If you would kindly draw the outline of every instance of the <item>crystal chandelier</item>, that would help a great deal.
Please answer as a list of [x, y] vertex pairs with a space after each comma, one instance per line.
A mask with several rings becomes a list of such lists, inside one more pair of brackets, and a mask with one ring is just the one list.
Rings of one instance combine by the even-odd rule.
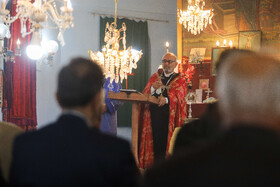
[[203, 0], [188, 0], [188, 6], [186, 11], [178, 10], [179, 23], [182, 24], [183, 24], [184, 28], [187, 28], [192, 34], [197, 35], [195, 34], [200, 34], [201, 31], [203, 31], [203, 28], [206, 28], [208, 24], [212, 24], [212, 18], [214, 14], [212, 10], [203, 10], [203, 8], [205, 5], [205, 1]]
[[[123, 79], [127, 79], [127, 75], [132, 72], [132, 69], [137, 69], [137, 63], [140, 59], [142, 55], [142, 51], [135, 50], [130, 47], [126, 48], [126, 24], [122, 22], [122, 27], [119, 29], [117, 29], [117, 6], [118, 0], [114, 0], [115, 2], [115, 16], [114, 21], [110, 24], [107, 22], [105, 30], [105, 34], [104, 41], [107, 44], [103, 47], [102, 52], [95, 52], [88, 50], [90, 58], [100, 64], [103, 68], [104, 73], [106, 78], [110, 78], [111, 83], [115, 78], [115, 82], [123, 81]], [[123, 48], [121, 51], [119, 41], [122, 41]], [[122, 35], [121, 37], [121, 33], [123, 33]]]
[[[59, 30], [58, 39], [63, 47], [65, 43], [63, 37], [64, 31], [70, 27], [73, 27], [73, 18], [72, 13], [73, 9], [70, 0], [64, 0], [64, 5], [60, 9], [60, 13], [57, 9], [56, 4], [54, 0], [37, 0], [33, 3], [31, 3], [31, 0], [17, 0], [16, 16], [10, 16], [10, 11], [5, 9], [6, 4], [6, 0], [2, 0], [0, 15], [1, 17], [0, 23], [3, 23], [9, 27], [11, 23], [15, 21], [16, 19], [20, 19], [21, 25], [21, 31], [22, 37], [44, 28], [41, 23], [46, 23], [46, 27], [48, 27], [48, 20], [51, 20], [55, 24], [55, 28]], [[30, 21], [28, 26], [27, 21]]]
[[[28, 46], [29, 50], [27, 49], [27, 53], [29, 53], [28, 51], [33, 51], [32, 54], [37, 53], [33, 59], [34, 55], [28, 56], [32, 59], [36, 60], [42, 57], [43, 53], [44, 53], [43, 48], [41, 45], [41, 32], [44, 27], [52, 29], [58, 29], [59, 32], [57, 38], [61, 45], [64, 46], [65, 42], [63, 36], [64, 31], [69, 28], [74, 26], [72, 13], [73, 9], [70, 0], [63, 0], [64, 5], [60, 7], [60, 11], [58, 11], [57, 6], [54, 0], [35, 0], [33, 4], [30, 0], [18, 0], [16, 7], [16, 15], [12, 16], [10, 15], [10, 11], [6, 9], [6, 0], [2, 0], [0, 14], [0, 25], [4, 25], [8, 28], [5, 35], [6, 39], [11, 37], [9, 29], [11, 24], [18, 19], [20, 20], [22, 37], [33, 33], [32, 39], [30, 45]], [[36, 52], [32, 49], [37, 48]]]

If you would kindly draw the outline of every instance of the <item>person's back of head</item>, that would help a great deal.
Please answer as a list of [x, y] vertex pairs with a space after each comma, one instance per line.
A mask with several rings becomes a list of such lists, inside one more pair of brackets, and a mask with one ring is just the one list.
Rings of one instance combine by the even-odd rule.
[[76, 58], [71, 60], [71, 62], [60, 71], [58, 79], [57, 95], [57, 99], [62, 109], [67, 110], [76, 110], [84, 114], [90, 121], [93, 126], [99, 127], [101, 119], [101, 116], [104, 111], [104, 99], [103, 84], [104, 80], [103, 73], [100, 66], [96, 63], [88, 59], [82, 58]]
[[279, 106], [280, 98], [280, 63], [273, 58], [259, 54], [255, 54], [240, 54], [227, 58], [227, 62], [221, 67], [220, 72], [217, 78], [217, 95], [218, 93], [220, 111], [226, 124], [239, 123], [256, 123], [262, 125], [275, 126], [279, 119], [280, 113], [280, 104]]
[[87, 59], [81, 58], [75, 58], [66, 66], [61, 70], [59, 74], [58, 83], [57, 94], [60, 105], [64, 108], [70, 108], [84, 106], [88, 104], [93, 97], [100, 91], [103, 86], [104, 76], [103, 78], [103, 73], [100, 67], [95, 63]]
[[228, 59], [235, 57], [235, 56], [249, 54], [247, 55], [252, 54], [254, 54], [254, 52], [250, 50], [244, 49], [230, 48], [232, 49], [227, 49], [221, 52], [221, 53], [216, 64], [217, 75], [218, 73], [219, 75], [219, 71], [222, 65], [226, 63]]
[[[177, 150], [182, 147], [188, 148], [196, 144], [205, 144], [210, 143], [220, 137], [223, 133], [221, 126], [221, 121], [219, 112], [218, 107], [218, 103], [214, 103], [209, 105], [208, 104], [208, 108], [202, 116], [198, 120], [190, 122], [187, 125], [186, 123], [179, 133], [176, 141], [174, 150], [178, 151]], [[223, 65], [227, 63], [228, 59], [229, 59], [238, 55], [245, 54], [254, 54], [254, 52], [248, 50], [242, 49], [238, 49], [234, 48], [232, 49], [227, 49], [223, 51], [220, 55], [216, 65], [217, 74], [219, 75], [220, 70]]]

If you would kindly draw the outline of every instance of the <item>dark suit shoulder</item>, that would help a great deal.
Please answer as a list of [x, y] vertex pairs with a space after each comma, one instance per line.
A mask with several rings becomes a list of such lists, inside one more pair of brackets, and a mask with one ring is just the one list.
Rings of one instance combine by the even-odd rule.
[[18, 137], [15, 144], [14, 155], [11, 174], [11, 180], [16, 184], [24, 183], [28, 181], [35, 186], [38, 184], [50, 184], [48, 186], [54, 186], [60, 184], [64, 184], [60, 186], [135, 186], [138, 179], [138, 170], [128, 142], [122, 139], [101, 133], [97, 128], [91, 128], [82, 120], [77, 118], [67, 117], [34, 132], [27, 133]]
[[[128, 141], [118, 137], [103, 133], [97, 129], [93, 128], [92, 130], [91, 128], [93, 142], [92, 143], [101, 145], [97, 147], [99, 147], [103, 150], [106, 151], [115, 152], [113, 151], [121, 152], [125, 150], [128, 151], [130, 151], [130, 145]], [[100, 147], [101, 146], [103, 147]]]
[[263, 129], [258, 129], [250, 127], [245, 128], [244, 127], [233, 130], [230, 130], [225, 136], [206, 146], [198, 148], [192, 149], [192, 152], [184, 150], [173, 156], [163, 164], [154, 167], [147, 171], [145, 175], [145, 181], [148, 186], [189, 186], [228, 186], [229, 183], [232, 186], [275, 186], [279, 186], [280, 182], [280, 160], [279, 141], [278, 136], [273, 133]]
[[16, 138], [16, 140], [21, 142], [28, 141], [33, 141], [33, 139], [42, 136], [40, 135], [46, 133], [50, 129], [54, 128], [54, 124], [56, 123], [52, 123], [50, 124], [49, 124], [42, 128], [38, 130], [31, 131], [19, 134]]

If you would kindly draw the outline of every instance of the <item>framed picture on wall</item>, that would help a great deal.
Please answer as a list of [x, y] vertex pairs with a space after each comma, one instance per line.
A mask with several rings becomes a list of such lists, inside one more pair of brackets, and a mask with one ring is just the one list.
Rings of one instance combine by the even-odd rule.
[[189, 59], [189, 63], [197, 63], [202, 60], [203, 61], [205, 56], [206, 48], [192, 48], [190, 52]]
[[214, 47], [216, 48], [212, 48], [211, 59], [211, 75], [215, 76], [216, 74], [216, 64], [218, 60], [220, 55], [222, 52], [223, 51], [227, 49], [229, 49], [229, 47]]
[[207, 90], [209, 87], [209, 79], [200, 79], [199, 82], [199, 89]]
[[239, 40], [238, 45], [240, 50], [241, 49], [256, 50], [256, 51], [260, 49], [261, 45], [261, 31], [242, 31], [240, 32], [239, 33]]

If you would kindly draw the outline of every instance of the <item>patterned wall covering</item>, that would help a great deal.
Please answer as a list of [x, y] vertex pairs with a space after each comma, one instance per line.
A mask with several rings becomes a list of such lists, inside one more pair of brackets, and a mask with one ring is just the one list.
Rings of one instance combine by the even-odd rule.
[[[232, 40], [234, 46], [238, 48], [238, 43], [239, 31], [261, 31], [261, 45], [264, 46], [268, 45], [276, 49], [274, 51], [280, 51], [280, 0], [210, 0], [206, 0], [206, 5], [205, 9], [214, 8], [214, 15], [212, 25], [208, 25], [201, 34], [195, 35], [190, 34], [186, 29], [183, 29], [183, 56], [189, 56], [191, 48], [206, 48], [205, 58], [211, 58], [211, 48], [215, 46], [217, 39], [221, 43], [225, 38], [227, 41]], [[187, 8], [187, 0], [183, 0], [183, 7]], [[274, 54], [280, 58], [280, 52]]]
[[[208, 25], [201, 34], [195, 35], [190, 34], [187, 30], [183, 28], [182, 39], [182, 54], [188, 58], [192, 48], [206, 48], [205, 56], [203, 64], [192, 64], [195, 68], [195, 74], [193, 75], [192, 88], [189, 90], [194, 92], [199, 88], [200, 80], [209, 80], [209, 88], [214, 92], [209, 95], [215, 97], [215, 80], [216, 76], [211, 74], [211, 56], [212, 48], [216, 47], [216, 41], [219, 40], [221, 45], [226, 38], [227, 41], [232, 40], [234, 48], [235, 47], [245, 48], [255, 46], [256, 42], [262, 46], [267, 46], [275, 48], [269, 52], [274, 51], [273, 55], [280, 58], [280, 0], [205, 0], [206, 5], [205, 9], [214, 9], [214, 16], [212, 20], [212, 25]], [[200, 117], [207, 106], [204, 104], [194, 104], [192, 108], [192, 117]], [[183, 9], [187, 7], [187, 0], [182, 0], [183, 4]], [[203, 90], [202, 98], [206, 100], [206, 90]], [[259, 33], [261, 33], [261, 38], [259, 41]], [[201, 67], [203, 67], [203, 72], [201, 71]]]

